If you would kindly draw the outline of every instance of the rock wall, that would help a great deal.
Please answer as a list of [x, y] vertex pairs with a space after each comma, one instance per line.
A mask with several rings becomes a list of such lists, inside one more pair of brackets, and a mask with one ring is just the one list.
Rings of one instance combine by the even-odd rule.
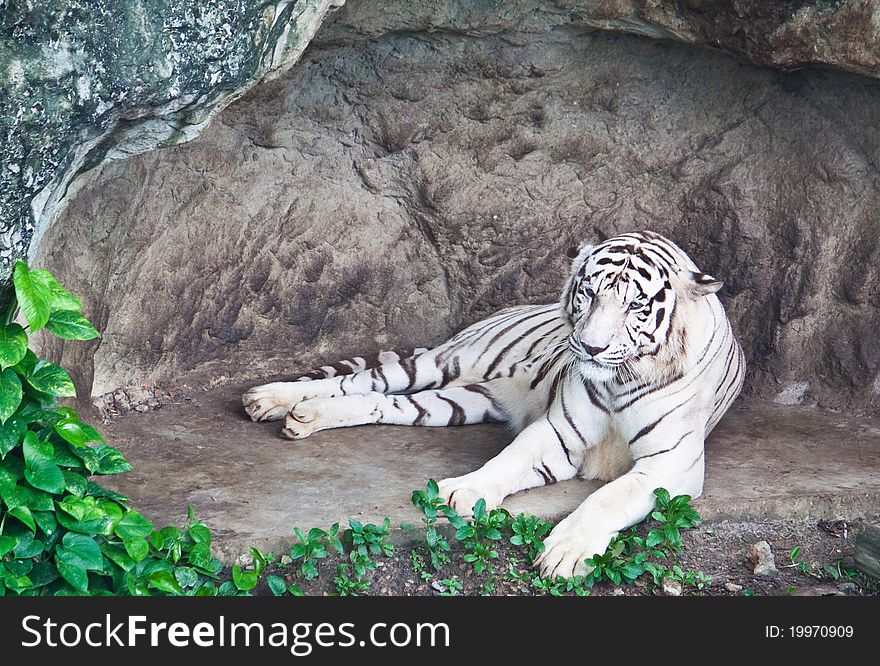
[[0, 2], [0, 286], [5, 284], [14, 261], [26, 257], [32, 240], [36, 240], [91, 171], [101, 163], [189, 140], [206, 127], [213, 115], [257, 82], [289, 69], [305, 48], [328, 11], [345, 0], [169, 0], [44, 0], [40, 2], [4, 2]]
[[880, 206], [880, 82], [818, 69], [782, 74], [703, 49], [562, 25], [543, 32], [513, 29], [474, 36], [463, 30], [353, 36], [350, 11], [339, 14], [287, 76], [253, 90], [219, 115], [205, 133], [187, 144], [104, 165], [47, 233], [36, 258], [80, 294], [105, 337], [91, 345], [53, 346], [49, 351], [77, 369], [79, 383], [95, 395], [129, 384], [202, 385], [290, 372], [345, 354], [436, 343], [460, 327], [510, 304], [555, 300], [566, 270], [568, 251], [582, 241], [600, 239], [625, 230], [652, 228], [680, 242], [702, 268], [726, 280], [721, 294], [751, 362], [747, 393], [783, 401], [876, 412], [880, 403], [880, 237], [876, 212]]
[[[45, 0], [39, 3], [3, 2], [0, 17], [0, 271], [0, 305], [6, 302], [6, 283], [13, 261], [26, 256], [30, 247], [97, 166], [108, 161], [190, 140], [205, 128], [213, 115], [256, 83], [285, 71], [296, 61], [330, 10], [339, 8], [344, 0]], [[470, 35], [503, 34], [515, 40], [529, 39], [561, 26], [626, 32], [718, 48], [756, 63], [786, 70], [816, 63], [876, 77], [880, 71], [880, 0], [801, 0], [794, 2], [703, 0], [550, 0], [354, 0], [325, 32], [323, 42], [344, 43], [394, 32], [449, 31]]]
[[350, 0], [344, 11], [321, 32], [320, 41], [350, 41], [398, 31], [453, 31], [474, 36], [496, 34], [513, 29], [522, 34], [533, 36], [562, 25], [636, 34], [655, 39], [672, 40], [715, 48], [758, 64], [785, 70], [793, 70], [809, 65], [823, 65], [875, 77], [880, 75], [880, 2], [876, 0], [664, 0]]

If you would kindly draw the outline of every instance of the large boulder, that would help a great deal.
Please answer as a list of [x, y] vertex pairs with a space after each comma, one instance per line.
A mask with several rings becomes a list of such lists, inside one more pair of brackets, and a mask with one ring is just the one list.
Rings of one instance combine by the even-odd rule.
[[[339, 355], [436, 343], [457, 329], [503, 306], [556, 300], [572, 247], [628, 229], [653, 228], [680, 243], [702, 267], [725, 280], [724, 300], [750, 360], [748, 393], [781, 401], [877, 411], [880, 388], [880, 244], [875, 216], [880, 200], [880, 82], [824, 69], [783, 74], [706, 49], [584, 29], [577, 15], [537, 30], [528, 15], [496, 30], [475, 30], [479, 16], [460, 13], [469, 23], [434, 22], [435, 31], [375, 30], [355, 13], [374, 5], [362, 1], [339, 13], [288, 76], [256, 88], [216, 117], [209, 129], [191, 143], [104, 165], [95, 180], [82, 188], [41, 242], [35, 263], [49, 268], [81, 295], [104, 335], [100, 342], [52, 346], [48, 351], [77, 370], [81, 387], [95, 395], [132, 385], [196, 386], [290, 372]], [[375, 4], [373, 20], [391, 18]]]
[[103, 162], [186, 141], [197, 135], [217, 112], [256, 83], [288, 70], [303, 52], [328, 10], [345, 0], [87, 0], [43, 0], [39, 2], [3, 2], [0, 11], [0, 284], [5, 283], [14, 261], [26, 257], [32, 240], [37, 240], [73, 192], [84, 183], [83, 176]]

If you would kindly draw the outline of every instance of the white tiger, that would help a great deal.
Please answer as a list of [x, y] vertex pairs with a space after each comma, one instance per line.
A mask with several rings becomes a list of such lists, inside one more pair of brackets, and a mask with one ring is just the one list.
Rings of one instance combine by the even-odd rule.
[[678, 246], [658, 234], [647, 232], [623, 234], [593, 246], [582, 246], [558, 303], [508, 308], [465, 329], [440, 346], [404, 358], [386, 353], [372, 369], [362, 357], [317, 370], [296, 382], [268, 384], [251, 389], [242, 396], [247, 413], [256, 421], [286, 418], [282, 434], [297, 440], [324, 429], [375, 423], [438, 426], [505, 420], [519, 435], [500, 453], [475, 472], [440, 482], [441, 495], [460, 513], [468, 515], [476, 500], [483, 497], [490, 508], [517, 491], [579, 477], [608, 481], [551, 531], [537, 564], [545, 576], [569, 576], [586, 572], [584, 559], [603, 552], [618, 531], [642, 520], [652, 509], [654, 488], [699, 497], [704, 481], [704, 440], [740, 392], [745, 372], [745, 358], [716, 295], [723, 283], [701, 272]]

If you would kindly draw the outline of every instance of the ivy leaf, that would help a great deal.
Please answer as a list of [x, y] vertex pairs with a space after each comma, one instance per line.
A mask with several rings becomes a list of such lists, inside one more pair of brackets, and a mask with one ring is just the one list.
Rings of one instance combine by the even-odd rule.
[[91, 497], [80, 498], [72, 495], [64, 497], [62, 501], [58, 503], [58, 508], [65, 512], [78, 521], [88, 521], [100, 518], [100, 511], [97, 507], [95, 498]]
[[102, 547], [102, 551], [105, 556], [126, 572], [131, 570], [136, 564], [132, 558], [127, 553], [123, 547], [115, 543], [105, 543]]
[[19, 520], [29, 528], [32, 534], [36, 532], [36, 524], [29, 508], [25, 506], [20, 506], [10, 509], [8, 513]]
[[19, 414], [15, 414], [4, 423], [0, 425], [0, 458], [5, 458], [7, 453], [18, 446], [27, 431], [27, 421], [22, 418]]
[[255, 588], [258, 582], [258, 574], [254, 571], [242, 571], [239, 565], [234, 565], [232, 571], [233, 581], [238, 590], [246, 592]]
[[198, 574], [194, 569], [184, 566], [175, 567], [174, 575], [177, 581], [182, 588], [194, 587], [198, 582]]
[[65, 480], [61, 470], [54, 461], [54, 448], [51, 443], [40, 441], [35, 432], [29, 432], [24, 436], [23, 449], [26, 465], [24, 475], [28, 482], [35, 488], [59, 495], [65, 489]]
[[274, 575], [270, 575], [265, 579], [270, 589], [275, 596], [283, 596], [287, 591], [287, 584], [284, 578]]
[[[10, 509], [17, 505], [10, 500], [16, 495], [17, 481], [23, 474], [23, 465], [20, 459], [11, 457], [7, 460], [4, 460], [2, 466], [0, 466], [0, 500], [4, 501]], [[22, 466], [21, 473], [18, 469], [18, 466]]]
[[62, 472], [59, 467], [50, 461], [39, 460], [25, 470], [25, 476], [29, 483], [36, 488], [40, 489], [53, 494], [59, 494], [63, 492], [65, 488], [65, 480]]
[[48, 321], [51, 309], [52, 294], [49, 287], [39, 278], [34, 279], [26, 263], [18, 261], [15, 265], [13, 273], [14, 286], [17, 300], [32, 333], [43, 327]]
[[54, 428], [57, 434], [74, 446], [81, 447], [91, 443], [103, 443], [104, 439], [96, 429], [77, 420], [69, 420], [65, 419], [55, 424]]
[[17, 374], [10, 368], [6, 368], [0, 374], [0, 423], [5, 423], [15, 412], [21, 403], [22, 397], [22, 387], [21, 382]]
[[56, 556], [56, 564], [59, 574], [72, 586], [78, 591], [84, 594], [88, 593], [88, 574], [86, 570], [64, 561]]
[[32, 514], [38, 527], [43, 531], [47, 538], [51, 538], [57, 529], [56, 513], [52, 510], [47, 511], [36, 511]]
[[97, 467], [93, 470], [99, 474], [110, 475], [131, 471], [132, 467], [125, 459], [123, 455], [115, 448], [102, 444], [96, 446], [92, 449], [98, 456], [98, 460]]
[[148, 577], [147, 582], [149, 586], [160, 591], [175, 595], [183, 594], [181, 588], [178, 582], [170, 571], [157, 571], [152, 573]]
[[43, 552], [44, 544], [39, 540], [34, 539], [32, 534], [28, 532], [24, 532], [17, 537], [17, 542], [14, 548], [13, 553], [16, 559], [6, 563], [7, 567], [18, 567], [16, 570], [16, 575], [23, 575], [30, 572], [33, 564], [29, 559], [39, 555]]
[[128, 510], [123, 516], [116, 527], [115, 534], [125, 541], [138, 537], [145, 538], [155, 529], [152, 523], [135, 510]]
[[99, 333], [91, 323], [77, 311], [67, 310], [53, 311], [46, 325], [47, 329], [56, 336], [65, 340], [91, 340], [100, 337]]
[[27, 351], [28, 341], [27, 335], [19, 324], [15, 323], [11, 323], [0, 329], [0, 370], [4, 370], [8, 367], [16, 365], [23, 359]]
[[0, 558], [1, 558], [11, 551], [15, 546], [17, 542], [15, 538], [7, 536], [0, 536]]
[[143, 596], [150, 596], [150, 594], [146, 583], [138, 579], [130, 573], [127, 573], [125, 577], [125, 583], [131, 595], [136, 597]]
[[50, 272], [46, 270], [36, 269], [30, 271], [30, 278], [32, 282], [40, 285], [46, 290], [49, 295], [49, 303], [51, 312], [64, 310], [80, 311], [82, 308], [81, 300], [66, 290]]
[[81, 498], [85, 496], [87, 489], [87, 481], [85, 477], [75, 472], [66, 470], [62, 472], [64, 481], [65, 490], [76, 496]]
[[67, 372], [58, 365], [41, 359], [35, 365], [27, 377], [28, 383], [37, 390], [55, 397], [76, 397], [75, 387]]
[[57, 506], [62, 510], [56, 513], [57, 520], [62, 526], [72, 531], [90, 535], [104, 534], [108, 519], [104, 511], [96, 505], [93, 497], [78, 498], [73, 495], [68, 495]]
[[136, 562], [141, 562], [149, 553], [149, 545], [145, 538], [141, 537], [131, 537], [123, 541], [125, 550], [132, 559]]
[[211, 550], [209, 545], [203, 543], [193, 546], [187, 557], [189, 564], [202, 571], [213, 575], [218, 573], [222, 567], [218, 560], [211, 556]]
[[201, 523], [195, 523], [189, 528], [188, 532], [190, 536], [196, 544], [204, 544], [209, 545], [211, 544], [212, 536], [210, 531], [206, 526]]
[[20, 505], [28, 506], [33, 511], [52, 511], [54, 507], [53, 499], [50, 494], [34, 488], [18, 487], [18, 494], [21, 499]]
[[103, 557], [99, 546], [94, 539], [88, 536], [71, 532], [67, 532], [63, 537], [61, 544], [56, 547], [56, 556], [61, 560], [73, 566], [86, 570], [99, 571], [103, 569]]
[[99, 499], [97, 502], [98, 507], [104, 512], [106, 523], [104, 530], [105, 537], [114, 534], [116, 528], [124, 515], [123, 508], [119, 506], [116, 502], [106, 499]]
[[105, 497], [114, 500], [119, 503], [125, 504], [129, 502], [130, 498], [114, 491], [107, 489], [91, 481], [89, 481], [87, 489], [87, 494], [97, 497]]

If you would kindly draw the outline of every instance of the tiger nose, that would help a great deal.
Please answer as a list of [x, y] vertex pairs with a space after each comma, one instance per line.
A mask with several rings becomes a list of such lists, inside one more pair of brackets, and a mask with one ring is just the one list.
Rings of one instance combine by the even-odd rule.
[[585, 350], [592, 356], [594, 357], [598, 355], [607, 349], [609, 345], [602, 347], [592, 346], [588, 345], [584, 345]]

